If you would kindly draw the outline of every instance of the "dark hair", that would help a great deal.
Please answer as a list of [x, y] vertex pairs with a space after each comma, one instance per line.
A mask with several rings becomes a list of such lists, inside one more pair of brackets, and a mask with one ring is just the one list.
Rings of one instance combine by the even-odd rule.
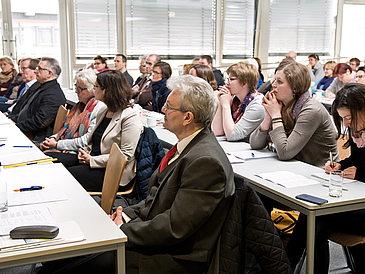
[[352, 58], [348, 61], [351, 62], [355, 62], [357, 67], [360, 65], [360, 60], [357, 58]]
[[105, 57], [103, 57], [99, 55], [97, 55], [97, 56], [92, 59], [95, 60], [100, 60], [102, 64], [105, 64], [105, 68], [108, 68], [107, 61], [108, 59]]
[[170, 78], [171, 74], [172, 74], [172, 70], [169, 64], [165, 62], [156, 62], [158, 63], [154, 64], [153, 68], [158, 67], [161, 69], [162, 76], [163, 80], [165, 78]]
[[319, 60], [319, 56], [316, 54], [311, 54], [307, 57], [310, 58], [312, 58], [310, 57], [317, 59], [315, 60]]
[[213, 59], [212, 58], [210, 55], [202, 55], [201, 54], [200, 59], [206, 59], [208, 63], [208, 64], [212, 64], [213, 63]]
[[361, 67], [360, 67], [356, 70], [359, 71], [360, 71], [360, 70], [364, 72], [365, 72], [365, 67], [363, 66]]
[[352, 73], [352, 69], [351, 68], [348, 64], [344, 63], [338, 63], [335, 67], [333, 73], [334, 76], [337, 77], [340, 75], [344, 74], [348, 71], [346, 70], [349, 70], [351, 74]]
[[101, 89], [105, 90], [104, 98], [103, 101], [107, 106], [109, 110], [113, 112], [121, 111], [132, 105], [130, 102], [132, 95], [132, 90], [130, 86], [122, 72], [115, 70], [106, 70], [101, 72], [97, 76], [97, 82]]
[[127, 57], [125, 55], [121, 54], [116, 54], [116, 56], [121, 56], [122, 58], [122, 60], [125, 64], [127, 61]]
[[196, 64], [191, 67], [192, 68], [194, 68], [198, 77], [203, 79], [208, 82], [213, 89], [213, 90], [217, 90], [218, 87], [217, 84], [214, 74], [212, 70], [209, 66], [200, 64]]
[[[341, 129], [342, 125], [341, 121], [342, 119], [338, 113], [338, 108], [346, 108], [350, 110], [351, 117], [351, 121], [349, 129], [350, 134], [354, 137], [357, 127], [357, 123], [359, 119], [358, 112], [365, 112], [365, 85], [358, 83], [347, 83], [341, 90], [337, 92], [336, 97], [332, 105], [332, 113], [335, 125], [337, 129], [337, 137], [336, 139], [340, 138], [341, 134]], [[343, 148], [347, 148], [350, 144], [349, 141], [344, 144]]]
[[253, 58], [256, 60], [256, 61], [258, 65], [258, 68], [259, 74], [261, 78], [262, 82], [264, 82], [264, 75], [263, 75], [261, 70], [262, 66], [262, 64], [260, 58], [256, 57]]

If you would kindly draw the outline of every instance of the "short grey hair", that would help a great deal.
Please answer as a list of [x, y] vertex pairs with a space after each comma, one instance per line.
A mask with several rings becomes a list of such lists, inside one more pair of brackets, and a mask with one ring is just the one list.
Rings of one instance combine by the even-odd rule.
[[200, 78], [189, 75], [184, 75], [176, 77], [171, 77], [167, 82], [167, 87], [171, 90], [181, 93], [179, 100], [179, 107], [182, 112], [189, 111], [193, 113], [195, 121], [195, 123], [203, 125], [205, 127], [209, 127], [214, 117], [217, 107], [217, 102], [216, 97], [212, 88], [206, 81]]
[[78, 80], [82, 81], [85, 85], [87, 89], [90, 93], [95, 94], [94, 91], [94, 86], [96, 82], [97, 76], [97, 72], [99, 71], [92, 69], [84, 69], [80, 71], [75, 75], [75, 82]]
[[58, 78], [61, 73], [61, 68], [58, 61], [54, 58], [48, 57], [42, 57], [40, 61], [45, 61], [49, 64], [48, 65], [47, 69], [49, 69], [53, 72], [53, 76], [56, 80]]
[[142, 60], [146, 60], [148, 56], [149, 55], [143, 55], [139, 56], [139, 58], [140, 62]]

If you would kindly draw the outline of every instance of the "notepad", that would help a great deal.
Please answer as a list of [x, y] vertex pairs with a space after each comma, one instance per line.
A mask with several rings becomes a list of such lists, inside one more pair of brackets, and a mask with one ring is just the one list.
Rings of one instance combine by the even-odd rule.
[[311, 185], [315, 184], [319, 184], [319, 182], [311, 179], [306, 178], [305, 176], [299, 175], [296, 174], [288, 171], [276, 171], [278, 172], [273, 172], [257, 174], [255, 176], [271, 182], [284, 187], [289, 188]]
[[247, 150], [234, 152], [226, 153], [232, 155], [240, 159], [245, 160], [258, 159], [265, 158], [276, 157], [277, 155], [276, 153], [268, 151], [269, 150], [264, 149], [260, 150]]

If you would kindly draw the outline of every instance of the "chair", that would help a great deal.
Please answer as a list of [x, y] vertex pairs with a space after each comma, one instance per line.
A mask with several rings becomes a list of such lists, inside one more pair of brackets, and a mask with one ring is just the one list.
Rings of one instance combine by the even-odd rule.
[[90, 195], [101, 195], [101, 207], [107, 214], [111, 213], [112, 208], [116, 195], [119, 185], [127, 160], [127, 158], [120, 149], [116, 143], [113, 143], [106, 168], [104, 179], [103, 183], [102, 192], [89, 192]]
[[69, 112], [69, 110], [67, 110], [65, 106], [61, 105], [60, 105], [54, 124], [53, 134], [56, 134], [60, 129], [65, 119]]
[[341, 160], [342, 160], [350, 156], [351, 155], [351, 151], [350, 147], [349, 147], [345, 149], [344, 150], [343, 145], [349, 140], [349, 136], [347, 135], [341, 135], [337, 141], [337, 145], [338, 147], [339, 153]]

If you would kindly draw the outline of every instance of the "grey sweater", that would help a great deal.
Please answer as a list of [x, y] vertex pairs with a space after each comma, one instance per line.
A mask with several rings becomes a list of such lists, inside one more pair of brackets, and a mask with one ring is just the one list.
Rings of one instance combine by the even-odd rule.
[[334, 161], [340, 161], [337, 147], [337, 143], [335, 139], [336, 135], [336, 131], [329, 115], [329, 114], [322, 104], [314, 99], [310, 98], [303, 106], [298, 115], [292, 132], [287, 137], [283, 126], [276, 128], [270, 132], [269, 131], [263, 132], [260, 131], [260, 126], [251, 134], [250, 143], [252, 149], [260, 149], [265, 147], [268, 141], [267, 135], [269, 134], [271, 139], [273, 142], [277, 151], [278, 157], [281, 160], [289, 160], [293, 158], [300, 161], [323, 168], [325, 164], [329, 159], [329, 152], [331, 151], [334, 156]]
[[243, 140], [248, 142], [251, 132], [260, 125], [265, 116], [265, 110], [262, 105], [262, 101], [263, 95], [259, 94], [250, 102], [246, 108], [244, 113], [240, 119], [235, 125], [234, 129], [231, 133], [227, 138], [227, 141], [238, 141]]

